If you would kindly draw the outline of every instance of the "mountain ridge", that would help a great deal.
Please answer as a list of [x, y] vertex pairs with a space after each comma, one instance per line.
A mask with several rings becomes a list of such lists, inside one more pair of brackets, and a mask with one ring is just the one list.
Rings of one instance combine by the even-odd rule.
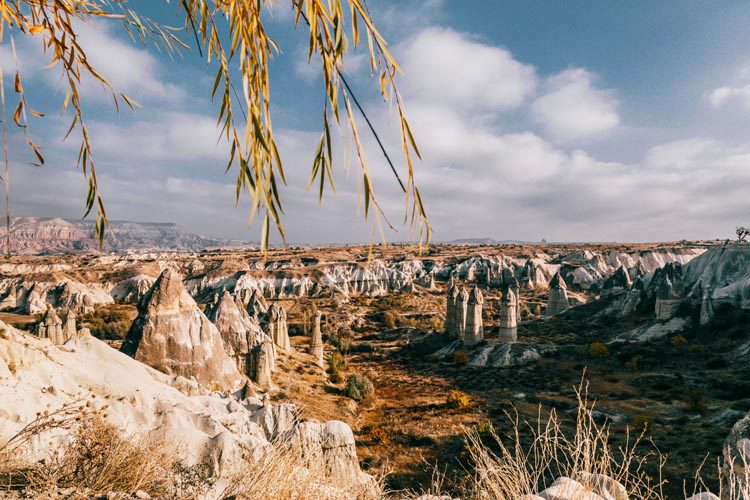
[[[69, 253], [123, 253], [149, 251], [199, 252], [216, 248], [255, 248], [257, 244], [247, 241], [206, 237], [185, 231], [178, 224], [171, 222], [143, 222], [120, 220], [112, 220], [101, 247], [94, 238], [94, 221], [66, 219], [57, 217], [42, 217], [20, 216], [12, 218], [10, 226], [10, 239], [11, 253], [18, 255], [43, 255]], [[5, 247], [3, 233], [0, 246]]]

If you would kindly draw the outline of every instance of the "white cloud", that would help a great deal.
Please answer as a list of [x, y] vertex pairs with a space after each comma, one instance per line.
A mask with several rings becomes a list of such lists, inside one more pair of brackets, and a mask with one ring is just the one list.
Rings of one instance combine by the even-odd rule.
[[422, 100], [437, 105], [443, 105], [462, 110], [488, 109], [493, 110], [516, 108], [535, 90], [536, 80], [534, 68], [519, 62], [505, 49], [480, 43], [463, 34], [448, 29], [432, 27], [425, 29], [399, 47], [398, 58], [406, 75], [402, 82], [411, 100]]
[[532, 117], [557, 139], [565, 141], [582, 139], [609, 131], [619, 124], [618, 104], [611, 91], [594, 88], [594, 76], [587, 70], [578, 68], [566, 70], [547, 79], [545, 83], [545, 93], [532, 103]]
[[[167, 73], [156, 58], [146, 50], [137, 47], [129, 40], [123, 41], [115, 35], [112, 25], [103, 23], [85, 24], [79, 24], [80, 44], [86, 52], [92, 66], [107, 79], [118, 91], [126, 93], [133, 99], [142, 101], [157, 100], [174, 102], [186, 97], [186, 92], [180, 87], [166, 82]], [[101, 85], [92, 78], [86, 78], [83, 89], [92, 95], [107, 96], [101, 90]]]
[[746, 109], [750, 109], [750, 85], [744, 85], [746, 86], [733, 87], [725, 86], [717, 88], [708, 93], [706, 96], [710, 105], [714, 108], [719, 108], [729, 104], [734, 101]]

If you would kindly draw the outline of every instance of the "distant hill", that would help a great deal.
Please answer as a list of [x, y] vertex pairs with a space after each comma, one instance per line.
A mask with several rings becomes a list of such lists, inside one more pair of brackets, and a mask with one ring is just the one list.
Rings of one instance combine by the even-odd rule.
[[516, 240], [497, 240], [490, 238], [484, 237], [486, 238], [471, 238], [451, 240], [443, 243], [453, 245], [474, 245], [478, 246], [493, 245], [501, 245], [524, 244], [528, 244], [531, 242]]
[[[11, 222], [11, 252], [15, 254], [40, 255], [66, 253], [81, 253], [151, 251], [197, 252], [213, 248], [256, 247], [253, 243], [243, 241], [204, 237], [187, 232], [174, 223], [111, 221], [112, 230], [107, 232], [101, 249], [93, 238], [94, 230], [94, 220], [71, 220], [59, 218], [27, 217], [14, 217]], [[0, 227], [0, 250], [5, 251], [5, 229]]]

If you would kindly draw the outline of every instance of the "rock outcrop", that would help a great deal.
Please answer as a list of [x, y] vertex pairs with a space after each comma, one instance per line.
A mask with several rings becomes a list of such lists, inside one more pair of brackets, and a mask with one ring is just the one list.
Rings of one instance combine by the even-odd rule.
[[[330, 476], [324, 483], [346, 489], [371, 479], [359, 470], [351, 429], [345, 423], [334, 421], [322, 423], [301, 421], [293, 404], [272, 405], [253, 398], [241, 400], [195, 386], [190, 396], [175, 387], [191, 385], [184, 379], [171, 377], [152, 369], [83, 332], [69, 341], [64, 350], [0, 323], [0, 443], [8, 440], [44, 412], [52, 413], [61, 408], [80, 408], [81, 415], [96, 410], [125, 437], [145, 436], [155, 442], [166, 442], [173, 446], [179, 460], [187, 467], [203, 465], [214, 478], [229, 477], [242, 472], [247, 465], [245, 459], [251, 460], [273, 450], [276, 442], [290, 442], [306, 451], [310, 460], [322, 460], [312, 469], [327, 471]], [[20, 445], [17, 452], [34, 461], [50, 459], [63, 444], [69, 442], [76, 429], [69, 426], [52, 426]], [[312, 477], [306, 470], [290, 470], [289, 481], [316, 481], [324, 478]]]
[[268, 332], [276, 346], [287, 351], [291, 350], [291, 344], [288, 333], [287, 318], [286, 310], [280, 305], [274, 303], [269, 308], [267, 314], [267, 326]]
[[629, 290], [631, 284], [631, 280], [627, 270], [626, 270], [624, 266], [620, 266], [616, 272], [604, 281], [600, 295], [604, 297], [617, 294]]
[[509, 287], [504, 291], [501, 299], [500, 312], [500, 316], [498, 328], [498, 340], [504, 342], [513, 342], [517, 340], [517, 330], [518, 318], [517, 311], [518, 305], [517, 296], [513, 289]]
[[444, 331], [448, 338], [457, 338], [457, 313], [456, 309], [457, 305], [457, 299], [459, 291], [452, 279], [447, 289], [446, 312]]
[[474, 287], [468, 297], [466, 323], [464, 341], [467, 345], [474, 345], [484, 340], [484, 331], [482, 314], [484, 299], [482, 292], [478, 287]]
[[459, 340], [464, 341], [465, 337], [467, 321], [469, 294], [465, 288], [461, 287], [456, 299], [455, 314], [455, 326], [456, 338]]
[[265, 335], [262, 331], [259, 323], [246, 312], [228, 292], [224, 291], [221, 296], [206, 308], [206, 316], [217, 328], [221, 336], [227, 354], [233, 357], [239, 371], [251, 377], [252, 373], [249, 369], [249, 359], [252, 349], [261, 342]]
[[275, 370], [276, 351], [274, 343], [269, 336], [263, 338], [260, 344], [255, 346], [252, 351], [251, 364], [249, 371], [254, 381], [262, 388], [268, 388], [272, 387], [272, 375]]
[[657, 290], [655, 306], [655, 314], [657, 320], [664, 321], [671, 319], [674, 315], [680, 304], [680, 298], [678, 292], [675, 291], [674, 286], [669, 277], [666, 277]]
[[315, 358], [316, 362], [320, 367], [324, 367], [324, 346], [321, 327], [321, 321], [322, 313], [316, 310], [310, 337], [310, 352]]
[[552, 316], [561, 313], [569, 308], [569, 302], [567, 292], [567, 286], [564, 280], [558, 271], [549, 282], [549, 293], [546, 311], [546, 316]]
[[54, 309], [49, 309], [38, 326], [37, 335], [41, 338], [48, 338], [52, 344], [59, 345], [63, 344], [67, 339], [65, 330], [62, 321]]
[[140, 274], [122, 281], [116, 284], [110, 291], [110, 295], [115, 299], [123, 303], [134, 304], [138, 304], [142, 298], [146, 295], [155, 282], [155, 277]]
[[216, 326], [201, 312], [193, 298], [185, 290], [181, 277], [176, 271], [167, 267], [138, 306], [139, 315], [133, 323], [122, 346], [121, 351], [150, 366], [167, 374], [191, 378], [208, 387], [216, 387], [229, 390], [234, 389], [241, 383], [242, 377], [234, 361], [226, 352], [222, 338]]

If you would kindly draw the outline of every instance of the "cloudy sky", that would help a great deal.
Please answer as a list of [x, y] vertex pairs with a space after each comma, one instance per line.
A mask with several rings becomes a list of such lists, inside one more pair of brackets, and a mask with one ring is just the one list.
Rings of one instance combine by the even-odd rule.
[[[422, 156], [416, 174], [437, 241], [477, 237], [539, 241], [643, 241], [731, 237], [737, 224], [750, 224], [750, 16], [750, 5], [740, 0], [589, 1], [585, 0], [369, 0], [370, 7], [404, 71], [399, 83]], [[99, 23], [82, 27], [82, 43], [97, 69], [143, 106], [143, 110], [115, 112], [99, 87], [88, 81], [83, 90], [105, 202], [112, 219], [177, 222], [187, 230], [206, 235], [258, 240], [259, 224], [249, 226], [247, 202], [234, 207], [234, 171], [223, 173], [228, 153], [215, 128], [216, 105], [208, 99], [215, 72], [194, 50], [173, 61], [158, 52], [134, 46], [116, 24]], [[337, 188], [319, 207], [315, 193], [305, 193], [315, 146], [320, 133], [324, 92], [315, 63], [307, 64], [305, 33], [295, 32], [285, 1], [268, 14], [269, 31], [284, 50], [272, 64], [273, 121], [289, 182], [282, 192], [288, 241], [316, 243], [370, 241], [373, 228], [357, 211], [358, 177], [349, 139], [343, 136], [336, 154]], [[61, 140], [68, 120], [57, 112], [64, 96], [57, 69], [43, 69], [48, 59], [35, 40], [16, 35], [17, 47], [31, 105], [48, 115], [31, 121], [30, 132], [49, 160], [43, 168], [34, 168], [17, 132], [11, 136], [11, 211], [15, 215], [82, 217], [86, 185], [76, 166], [77, 142]], [[355, 53], [347, 69], [355, 89], [397, 159], [399, 147], [392, 116], [374, 92], [364, 59]], [[377, 192], [392, 221], [403, 221], [404, 202], [390, 171], [372, 147], [367, 149]], [[177, 23], [174, 3], [139, 0], [130, 4], [165, 23]], [[0, 50], [7, 90], [15, 66], [6, 38]], [[407, 227], [385, 234], [390, 242], [413, 239]]]

